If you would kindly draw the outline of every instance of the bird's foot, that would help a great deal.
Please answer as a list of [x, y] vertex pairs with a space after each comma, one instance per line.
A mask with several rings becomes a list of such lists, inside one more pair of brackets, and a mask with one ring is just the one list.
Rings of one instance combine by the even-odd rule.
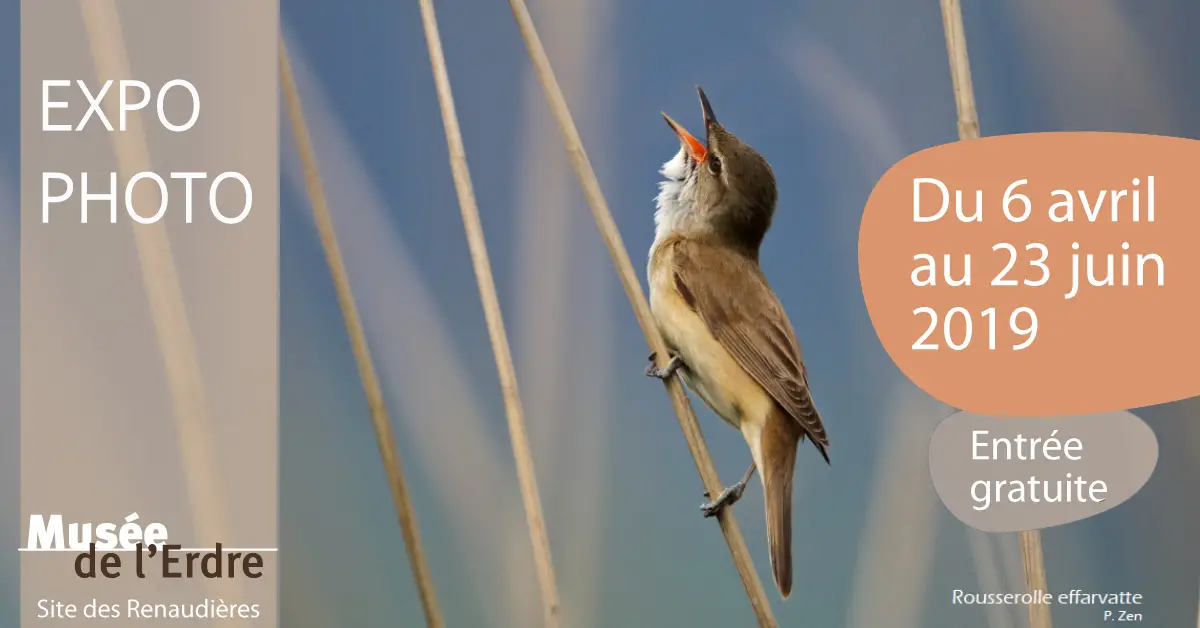
[[683, 364], [682, 358], [676, 354], [672, 354], [671, 358], [667, 365], [661, 369], [656, 366], [655, 361], [658, 354], [652, 353], [649, 357], [650, 364], [646, 368], [645, 373], [647, 376], [665, 380], [673, 375]]
[[[724, 508], [731, 506], [740, 500], [746, 488], [747, 481], [741, 481], [723, 490], [721, 494], [715, 499], [701, 506], [702, 514], [707, 518], [715, 516]], [[705, 496], [710, 497], [709, 493], [705, 492]]]

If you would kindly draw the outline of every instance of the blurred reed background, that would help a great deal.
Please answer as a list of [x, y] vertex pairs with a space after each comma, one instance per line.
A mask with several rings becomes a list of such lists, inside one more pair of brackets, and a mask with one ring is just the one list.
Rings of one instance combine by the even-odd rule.
[[[703, 84], [723, 122], [770, 159], [781, 183], [781, 206], [763, 252], [763, 264], [797, 329], [834, 445], [832, 468], [805, 454], [798, 465], [795, 522], [796, 587], [786, 603], [767, 587], [779, 625], [911, 628], [1022, 628], [1026, 610], [951, 607], [951, 590], [1022, 590], [1017, 536], [970, 532], [941, 507], [928, 479], [926, 440], [947, 409], [906, 382], [876, 342], [858, 288], [856, 253], [859, 214], [877, 177], [906, 154], [957, 138], [940, 12], [936, 0], [705, 4], [675, 0], [532, 0], [530, 7], [635, 265], [650, 245], [657, 169], [678, 147], [657, 113], [663, 109], [690, 127], [700, 122], [693, 85]], [[642, 376], [647, 351], [590, 217], [505, 1], [437, 3], [451, 79], [520, 381], [568, 627], [751, 626], [752, 615], [715, 523], [699, 516], [702, 489], [661, 385]], [[283, 0], [283, 25], [336, 227], [391, 410], [447, 625], [527, 628], [540, 624], [538, 592], [495, 371], [455, 196], [416, 2], [356, 3], [352, 11], [309, 0]], [[286, 628], [421, 626], [421, 615], [342, 321], [313, 226], [292, 135], [282, 125], [282, 598]], [[1193, 36], [1200, 8], [1193, 0], [965, 2], [964, 14], [983, 135], [1058, 130], [1110, 130], [1200, 137], [1200, 41]], [[1132, 590], [1145, 594], [1147, 626], [1195, 626], [1200, 582], [1200, 505], [1194, 497], [1200, 473], [1200, 399], [1137, 411], [1159, 434], [1160, 464], [1149, 484], [1127, 504], [1087, 521], [1043, 532], [1051, 589]], [[0, 537], [17, 546], [17, 97], [14, 88], [0, 94], [0, 288], [0, 477]], [[727, 482], [743, 469], [748, 455], [741, 437], [696, 403], [713, 457]], [[764, 581], [769, 584], [758, 482], [735, 509]], [[0, 82], [17, 85], [17, 0], [0, 1]], [[17, 553], [0, 552], [0, 617], [16, 617]], [[1094, 610], [1054, 608], [1055, 627], [1095, 626]]]
[[19, 560], [15, 548], [20, 546], [19, 463], [19, 340], [18, 329], [19, 307], [19, 96], [17, 87], [19, 76], [19, 0], [0, 0], [0, 83], [10, 87], [0, 90], [0, 514], [0, 609], [0, 622], [16, 624], [18, 619]]

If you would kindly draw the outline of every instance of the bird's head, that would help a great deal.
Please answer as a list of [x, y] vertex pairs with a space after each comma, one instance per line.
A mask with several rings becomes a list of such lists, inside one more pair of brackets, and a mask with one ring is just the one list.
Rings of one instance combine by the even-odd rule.
[[700, 232], [752, 248], [756, 252], [771, 221], [777, 198], [777, 186], [771, 167], [760, 154], [728, 131], [719, 123], [703, 90], [697, 87], [702, 110], [705, 138], [703, 143], [664, 113], [664, 119], [680, 140], [680, 151], [659, 171], [667, 179], [660, 183], [660, 193], [657, 200], [656, 222], [660, 234], [675, 232]]

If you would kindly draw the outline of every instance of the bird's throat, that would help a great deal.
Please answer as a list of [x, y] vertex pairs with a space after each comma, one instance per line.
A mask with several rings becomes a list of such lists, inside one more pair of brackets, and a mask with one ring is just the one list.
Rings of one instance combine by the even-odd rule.
[[656, 200], [655, 222], [656, 226], [655, 239], [656, 243], [673, 234], [690, 232], [700, 227], [700, 217], [695, 208], [692, 196], [695, 183], [695, 164], [687, 155], [682, 147], [677, 154], [660, 168], [660, 173], [665, 179], [659, 183], [659, 193]]

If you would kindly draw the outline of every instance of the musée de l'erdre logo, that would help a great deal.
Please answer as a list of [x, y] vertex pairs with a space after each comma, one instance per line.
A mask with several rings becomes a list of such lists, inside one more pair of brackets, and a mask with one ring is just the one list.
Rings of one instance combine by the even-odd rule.
[[[158, 560], [162, 578], [260, 578], [263, 574], [263, 552], [275, 552], [275, 548], [256, 549], [226, 548], [219, 542], [212, 548], [184, 548], [178, 544], [170, 544], [167, 527], [157, 521], [142, 525], [137, 512], [127, 516], [122, 523], [64, 522], [62, 515], [54, 514], [47, 517], [40, 514], [31, 514], [25, 551], [42, 552], [70, 551], [79, 552], [74, 562], [76, 575], [80, 578], [118, 578], [131, 561], [137, 578], [146, 578], [146, 564]], [[133, 560], [122, 560], [121, 553], [134, 553]]]
[[[278, 548], [226, 548], [219, 542], [212, 548], [186, 548], [170, 542], [167, 527], [158, 521], [143, 525], [135, 511], [126, 517], [123, 522], [66, 522], [60, 514], [30, 516], [27, 543], [21, 552], [75, 552], [74, 569], [77, 577], [85, 579], [116, 579], [131, 570], [139, 580], [157, 569], [161, 577], [171, 579], [208, 579], [261, 578], [263, 574], [263, 553], [275, 552]], [[155, 603], [133, 598], [118, 602], [93, 598], [89, 600], [40, 599], [37, 603], [37, 618], [100, 618], [254, 619], [263, 615], [260, 604], [207, 598], [190, 602]]]

